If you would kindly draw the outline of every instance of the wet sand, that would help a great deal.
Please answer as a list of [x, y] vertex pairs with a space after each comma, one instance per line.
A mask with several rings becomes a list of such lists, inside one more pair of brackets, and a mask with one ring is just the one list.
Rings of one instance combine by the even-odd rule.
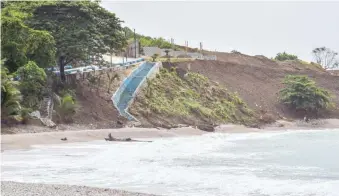
[[[184, 127], [180, 128], [166, 130], [168, 129], [145, 128], [132, 128], [110, 129], [86, 130], [59, 131], [51, 132], [29, 133], [12, 134], [8, 135], [2, 135], [1, 142], [1, 151], [7, 150], [24, 149], [30, 148], [33, 145], [41, 145], [56, 144], [78, 142], [84, 142], [98, 140], [103, 140], [110, 132], [114, 138], [128, 138], [144, 140], [155, 140], [155, 138], [200, 135], [208, 133], [191, 127]], [[240, 125], [222, 125], [216, 128], [215, 132], [232, 133], [257, 132], [266, 131], [278, 131], [298, 129], [330, 129], [339, 128], [339, 119], [327, 119], [314, 121], [308, 123], [301, 121], [290, 122], [286, 121], [278, 121], [274, 124], [268, 125], [260, 129], [254, 128], [250, 128]], [[63, 138], [66, 137], [68, 141], [62, 141], [61, 138]]]
[[[26, 133], [18, 134], [2, 135], [1, 142], [1, 150], [3, 151], [7, 150], [24, 149], [30, 148], [33, 145], [59, 144], [63, 143], [84, 142], [98, 140], [104, 140], [104, 138], [108, 136], [109, 132], [115, 138], [128, 138], [144, 140], [153, 140], [154, 138], [183, 136], [200, 135], [208, 132], [206, 132], [188, 127], [183, 128], [173, 129], [170, 130], [151, 128], [132, 128], [110, 129], [87, 130], [67, 131], [44, 132], [38, 133]], [[63, 141], [60, 139], [66, 137], [68, 141]]]

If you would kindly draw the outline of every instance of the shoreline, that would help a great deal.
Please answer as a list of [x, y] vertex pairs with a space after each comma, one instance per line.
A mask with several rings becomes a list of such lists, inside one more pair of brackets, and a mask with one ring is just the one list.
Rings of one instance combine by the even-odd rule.
[[[1, 151], [25, 149], [30, 149], [34, 145], [62, 144], [65, 143], [86, 142], [98, 140], [104, 140], [104, 138], [108, 136], [109, 132], [114, 138], [125, 138], [140, 139], [140, 140], [152, 138], [174, 137], [185, 136], [201, 135], [207, 133], [207, 132], [196, 129], [189, 127], [181, 128], [166, 130], [168, 129], [144, 128], [131, 128], [109, 129], [85, 130], [56, 131], [52, 132], [28, 133], [11, 134], [1, 135]], [[66, 137], [68, 141], [62, 141], [61, 138], [63, 138]]]
[[26, 183], [9, 181], [1, 181], [1, 196], [16, 196], [20, 195], [31, 196], [68, 196], [72, 195], [77, 196], [114, 196], [157, 196], [153, 194], [138, 193], [136, 192], [131, 192], [122, 190], [106, 188], [101, 188], [86, 186], [71, 185], [57, 184], [30, 183]]
[[[34, 133], [29, 133], [7, 134], [1, 135], [1, 152], [10, 150], [29, 149], [34, 145], [40, 145], [57, 144], [81, 142], [86, 142], [98, 140], [103, 140], [110, 132], [114, 138], [118, 138], [146, 139], [150, 139], [174, 137], [182, 137], [198, 135], [202, 135], [208, 133], [212, 133], [189, 127], [184, 127], [172, 129], [142, 128], [131, 128], [109, 129], [76, 130], [54, 131]], [[339, 119], [325, 119], [320, 121], [312, 121], [308, 123], [300, 121], [289, 122], [287, 121], [278, 121], [272, 124], [267, 125], [260, 129], [256, 128], [249, 128], [242, 125], [227, 124], [218, 126], [215, 131], [217, 133], [243, 133], [254, 132], [277, 131], [291, 130], [316, 129], [330, 129], [339, 128]], [[61, 138], [63, 138], [66, 137], [68, 141], [62, 141]]]

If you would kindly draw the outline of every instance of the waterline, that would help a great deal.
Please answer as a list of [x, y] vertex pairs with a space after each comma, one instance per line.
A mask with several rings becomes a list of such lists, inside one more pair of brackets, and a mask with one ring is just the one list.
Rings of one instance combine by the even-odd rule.
[[335, 130], [293, 131], [253, 133], [226, 134], [216, 133], [199, 136], [171, 138], [160, 138], [151, 143], [110, 143], [99, 141], [61, 145], [37, 146], [29, 151], [12, 151], [4, 152], [2, 156], [2, 180], [9, 180], [23, 182], [33, 182], [63, 184], [72, 184], [122, 189], [140, 192], [168, 195], [185, 195], [189, 196], [218, 195], [275, 195], [279, 196], [292, 195], [332, 195], [336, 195], [339, 191], [339, 158], [336, 154], [339, 150], [339, 129]]

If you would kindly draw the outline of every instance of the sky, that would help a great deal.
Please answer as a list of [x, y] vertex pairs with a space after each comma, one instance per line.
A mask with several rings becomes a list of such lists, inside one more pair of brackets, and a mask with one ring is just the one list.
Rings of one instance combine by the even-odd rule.
[[190, 47], [199, 47], [199, 42], [202, 42], [204, 49], [228, 52], [232, 50], [236, 50], [242, 53], [252, 55], [264, 55], [268, 57], [273, 57], [279, 52], [288, 52], [296, 55], [301, 59], [308, 61], [314, 60], [311, 53], [312, 49], [324, 46], [339, 52], [339, 1], [335, 2], [257, 2], [250, 1], [246, 2], [215, 2], [199, 1], [195, 2], [189, 1], [170, 1], [164, 2], [148, 1], [144, 2], [136, 1], [133, 2], [129, 1], [107, 1], [103, 0], [101, 5], [110, 11], [115, 13], [117, 17], [124, 21], [123, 26], [127, 26], [131, 28], [135, 28], [136, 32], [145, 35], [155, 37], [163, 37], [167, 39], [173, 38], [175, 43], [181, 45], [185, 45], [185, 41], [188, 41]]

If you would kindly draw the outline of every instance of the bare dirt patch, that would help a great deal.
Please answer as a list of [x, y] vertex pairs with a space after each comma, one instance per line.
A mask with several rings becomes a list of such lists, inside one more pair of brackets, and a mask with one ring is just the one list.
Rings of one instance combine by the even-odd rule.
[[[187, 69], [189, 63], [191, 71], [199, 73], [207, 77], [211, 80], [216, 82], [234, 92], [238, 92], [240, 96], [248, 105], [259, 113], [271, 115], [276, 119], [284, 118], [296, 118], [301, 117], [294, 111], [281, 104], [279, 101], [278, 92], [284, 87], [282, 83], [285, 76], [290, 74], [297, 75], [306, 75], [315, 80], [319, 86], [327, 89], [335, 96], [333, 100], [338, 107], [339, 103], [339, 77], [331, 75], [329, 73], [315, 65], [298, 62], [289, 61], [285, 62], [277, 62], [262, 56], [250, 56], [241, 54], [217, 53], [218, 61], [208, 61], [198, 60], [187, 63], [172, 63], [172, 66], [176, 66], [183, 69]], [[330, 112], [321, 114], [322, 117], [331, 118], [339, 118], [339, 111], [337, 107]]]

